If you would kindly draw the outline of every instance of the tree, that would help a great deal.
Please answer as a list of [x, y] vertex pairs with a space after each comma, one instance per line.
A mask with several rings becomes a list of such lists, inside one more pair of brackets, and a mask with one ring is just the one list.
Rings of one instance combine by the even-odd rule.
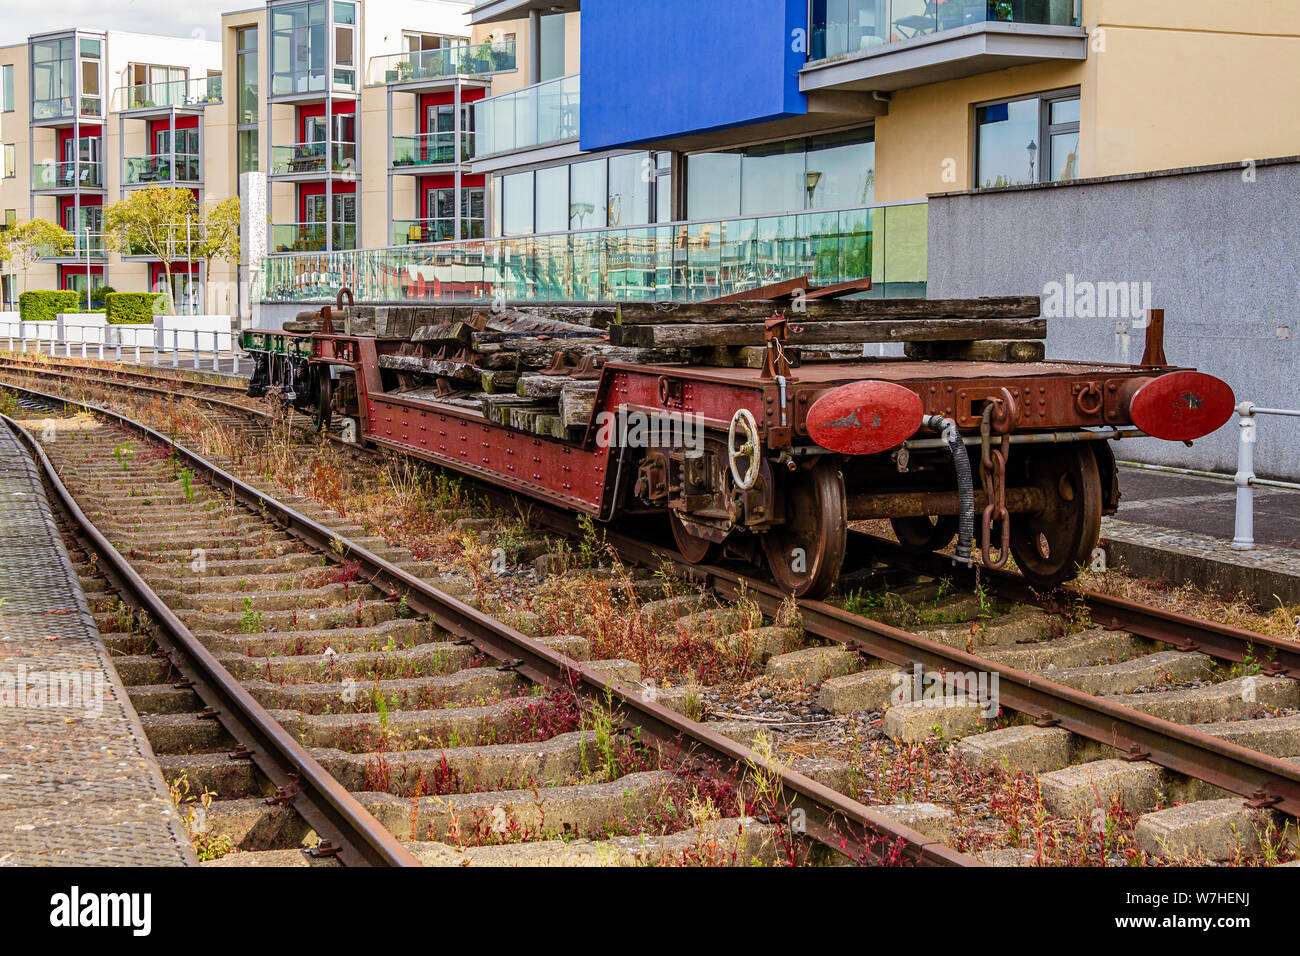
[[41, 258], [66, 252], [73, 244], [73, 237], [58, 225], [42, 218], [37, 218], [19, 224], [0, 233], [0, 263], [12, 263], [15, 267], [13, 271], [22, 273], [24, 292], [26, 288], [27, 274], [33, 264]]
[[218, 259], [232, 263], [238, 263], [240, 256], [240, 200], [233, 197], [217, 203], [210, 209], [200, 210], [201, 218], [199, 222], [199, 238], [195, 254], [203, 263], [203, 274], [205, 279], [209, 276], [212, 259]]
[[198, 215], [197, 201], [190, 189], [151, 186], [130, 193], [126, 199], [108, 206], [104, 213], [104, 229], [109, 245], [117, 250], [126, 250], [158, 259], [163, 265], [165, 276], [165, 293], [169, 311], [174, 312], [171, 293], [173, 262], [185, 256], [188, 228], [192, 250]]

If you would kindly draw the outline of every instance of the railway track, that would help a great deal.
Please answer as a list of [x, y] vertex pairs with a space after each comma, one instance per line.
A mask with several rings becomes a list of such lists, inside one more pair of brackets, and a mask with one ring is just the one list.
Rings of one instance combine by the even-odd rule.
[[[213, 699], [201, 681], [163, 686], [159, 663], [135, 654], [122, 658], [127, 669], [150, 680], [131, 688], [152, 732], [176, 743], [178, 724], [192, 724], [196, 695], [224, 724], [252, 722], [292, 743], [295, 734], [313, 746], [291, 758], [303, 778], [320, 766], [319, 787], [352, 796], [356, 818], [391, 849], [391, 862], [408, 862], [412, 851], [427, 862], [528, 862], [602, 858], [730, 862], [803, 858], [785, 822], [794, 811], [807, 834], [854, 857], [960, 865], [969, 859], [809, 779], [788, 771], [614, 682], [620, 667], [576, 660], [477, 611], [426, 581], [435, 569], [389, 561], [402, 555], [338, 520], [327, 526], [247, 485], [229, 473], [128, 420], [72, 428], [73, 419], [59, 419], [49, 449], [73, 486], [59, 496], [102, 554], [114, 537], [128, 559], [118, 570], [134, 595], [177, 641], [183, 676], [194, 658], [227, 699]], [[206, 808], [207, 826], [233, 830], [243, 841], [270, 830], [289, 838], [301, 833], [267, 821], [281, 811], [251, 802], [257, 784], [246, 771], [249, 754], [274, 783], [277, 770], [258, 759], [273, 747], [257, 737], [233, 759], [223, 748], [163, 758], [168, 771], [184, 770], [188, 785], [218, 798]], [[774, 823], [728, 818], [660, 817], [657, 808], [711, 799], [719, 806], [754, 773], [781, 788], [781, 803], [766, 808]], [[345, 830], [320, 853], [371, 863]], [[303, 784], [287, 781], [270, 799], [298, 807]], [[297, 860], [298, 851], [274, 846], [249, 862]], [[565, 840], [619, 831], [621, 837], [571, 846]], [[452, 851], [443, 841], [468, 834], [474, 850]], [[381, 834], [365, 813], [393, 832]], [[620, 725], [645, 737], [618, 734]]]
[[[982, 585], [954, 572], [940, 556], [909, 554], [891, 543], [857, 534], [852, 538], [850, 579], [869, 592], [895, 598], [893, 606], [873, 620], [823, 602], [800, 602], [805, 632], [846, 648], [844, 654], [816, 653], [830, 664], [808, 671], [823, 685], [819, 700], [825, 711], [870, 710], [884, 713], [885, 730], [906, 740], [927, 735], [936, 727], [965, 737], [960, 747], [973, 761], [1011, 761], [1050, 777], [1062, 811], [1090, 809], [1079, 798], [1091, 786], [1098, 804], [1115, 796], [1141, 814], [1172, 798], [1196, 802], [1204, 811], [1240, 823], [1244, 814], [1258, 827], [1273, 827], [1269, 813], [1300, 814], [1300, 775], [1291, 759], [1300, 754], [1300, 728], [1291, 714], [1299, 704], [1295, 644], [1106, 597], [1067, 590], [1047, 597], [1034, 594], [1017, 575], [984, 573]], [[908, 701], [907, 681], [888, 665], [920, 665], [952, 687], [946, 675], [997, 674], [1000, 706], [1015, 714], [1008, 720], [979, 719], [970, 702], [931, 708], [925, 700]], [[725, 600], [754, 602], [768, 617], [778, 614], [782, 597], [774, 588], [728, 568], [690, 569], [698, 585]], [[636, 537], [609, 533], [609, 543], [630, 561], [652, 566], [667, 550]], [[542, 523], [570, 536], [579, 532], [570, 514], [537, 508]], [[966, 596], [934, 597], [938, 578], [967, 586]], [[980, 586], [980, 607], [969, 615], [969, 595]], [[1168, 816], [1146, 828], [1165, 826]]]

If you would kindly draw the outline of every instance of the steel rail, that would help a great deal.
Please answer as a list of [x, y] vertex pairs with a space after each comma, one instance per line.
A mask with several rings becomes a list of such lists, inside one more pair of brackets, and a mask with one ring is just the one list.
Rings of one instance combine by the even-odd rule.
[[[155, 374], [135, 368], [129, 368], [118, 365], [95, 365], [85, 364], [57, 356], [49, 361], [39, 361], [22, 357], [22, 353], [12, 353], [0, 352], [0, 362], [13, 366], [15, 370], [33, 369], [72, 370], [103, 372], [120, 378], [159, 382], [168, 382], [242, 393], [246, 391], [246, 386], [228, 382], [205, 382], [179, 375]], [[103, 359], [106, 364], [114, 361], [110, 359]], [[176, 372], [183, 372], [187, 370], [178, 368]], [[171, 367], [157, 366], [162, 369]]]
[[232, 753], [232, 759], [250, 758], [311, 827], [338, 850], [337, 856], [345, 865], [418, 866], [420, 861], [255, 700], [212, 654], [123, 557], [82, 510], [57, 473], [45, 451], [27, 430], [6, 415], [0, 418], [25, 443], [40, 466], [59, 503], [116, 579], [127, 587], [131, 599], [158, 626], [158, 637], [173, 649], [172, 662], [243, 750]]
[[[1211, 656], [1235, 662], [1257, 662], [1264, 673], [1300, 679], [1300, 643], [1289, 641], [1167, 610], [1147, 607], [1131, 600], [1060, 586], [1055, 595], [1038, 593], [1023, 577], [1014, 573], [983, 568], [980, 579], [990, 584], [998, 595], [1008, 600], [1044, 607], [1083, 602], [1094, 622], [1110, 630], [1123, 630], [1189, 651], [1200, 650]], [[975, 581], [974, 570], [953, 564], [944, 554], [910, 552], [890, 540], [851, 530], [848, 545], [855, 558], [873, 556], [936, 577], [950, 577], [958, 583], [973, 588]]]
[[779, 779], [788, 814], [801, 810], [804, 832], [828, 847], [860, 861], [891, 862], [901, 857], [919, 865], [980, 866], [980, 862], [804, 775], [767, 760], [754, 751], [643, 696], [642, 689], [614, 681], [447, 594], [259, 490], [150, 427], [111, 410], [82, 401], [55, 396], [19, 386], [5, 386], [42, 401], [76, 406], [107, 418], [169, 448], [222, 489], [337, 562], [357, 561], [370, 582], [396, 599], [405, 595], [408, 607], [429, 617], [434, 624], [502, 662], [501, 666], [550, 689], [570, 689], [590, 701], [615, 703], [624, 726], [635, 726], [689, 758], [716, 766], [736, 779], [757, 770]]

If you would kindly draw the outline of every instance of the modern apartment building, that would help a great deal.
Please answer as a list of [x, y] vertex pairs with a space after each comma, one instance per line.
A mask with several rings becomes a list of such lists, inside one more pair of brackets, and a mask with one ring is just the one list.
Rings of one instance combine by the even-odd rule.
[[[77, 238], [65, 255], [44, 259], [25, 278], [26, 288], [84, 288], [113, 282], [123, 289], [148, 287], [159, 277], [160, 263], [138, 256], [115, 257], [111, 269], [102, 238], [103, 207], [146, 183], [162, 183], [193, 189], [202, 201], [206, 174], [222, 161], [220, 44], [203, 40], [72, 29], [30, 37], [23, 43], [0, 48], [0, 88], [3, 98], [0, 133], [4, 154], [4, 179], [0, 181], [0, 202], [6, 226], [37, 217], [56, 222]], [[17, 296], [17, 276], [3, 275], [5, 301]], [[176, 279], [179, 299], [189, 294], [183, 271]]]
[[[163, 275], [162, 262], [104, 248], [102, 208], [146, 184], [189, 188], [203, 205], [238, 196], [245, 200], [244, 245], [253, 255], [336, 250], [484, 236], [487, 221], [483, 177], [470, 174], [474, 103], [489, 92], [493, 76], [516, 72], [512, 39], [470, 45], [467, 0], [384, 0], [367, 4], [345, 0], [273, 0], [262, 7], [223, 14], [219, 40], [206, 40], [80, 30], [30, 37], [26, 43], [0, 48], [4, 113], [0, 117], [5, 164], [0, 196], [5, 225], [42, 216], [79, 237], [68, 255], [44, 259], [23, 278], [4, 273], [4, 301], [12, 302], [22, 288], [76, 288], [109, 284], [120, 290], [155, 288]], [[248, 311], [235, 266], [215, 261], [208, 276], [179, 249], [171, 269], [178, 304], [222, 312]]]

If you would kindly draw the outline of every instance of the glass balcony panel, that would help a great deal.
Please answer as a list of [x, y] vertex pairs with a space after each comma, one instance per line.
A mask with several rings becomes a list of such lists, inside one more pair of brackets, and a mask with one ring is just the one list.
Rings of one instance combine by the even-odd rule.
[[222, 76], [216, 75], [192, 79], [131, 85], [118, 88], [115, 95], [115, 109], [122, 112], [169, 107], [201, 107], [222, 102], [223, 92]]
[[1074, 0], [812, 0], [809, 60], [818, 60], [867, 51], [890, 43], [984, 22], [1003, 22], [1060, 26], [1078, 26]]
[[[452, 219], [394, 221], [392, 248], [338, 253], [323, 259], [324, 226], [304, 224], [275, 225], [273, 251], [305, 255], [275, 255], [265, 260], [257, 295], [266, 300], [331, 300], [340, 284], [350, 284], [359, 301], [491, 300], [499, 293], [520, 301], [701, 301], [807, 275], [818, 285], [871, 277], [871, 297], [925, 296], [927, 205], [921, 202], [758, 217], [739, 217], [632, 228], [591, 229], [578, 232], [455, 241]], [[339, 248], [356, 239], [354, 226], [335, 227]], [[462, 220], [463, 234], [483, 221]]]
[[65, 162], [36, 164], [32, 169], [32, 190], [87, 188], [99, 189], [103, 187], [102, 164], [88, 161]]
[[464, 75], [473, 76], [512, 71], [517, 68], [516, 47], [514, 40], [497, 43], [488, 43], [430, 50], [410, 51], [371, 58], [367, 83], [374, 85], [396, 84]]
[[[455, 144], [456, 134], [452, 132], [440, 132], [393, 137], [393, 167], [447, 164], [455, 162]], [[475, 135], [471, 132], [461, 132], [461, 160], [466, 161], [471, 157]]]
[[539, 146], [574, 138], [579, 135], [580, 91], [580, 78], [577, 73], [530, 87], [478, 101], [474, 104], [476, 141], [473, 155], [478, 157]]
[[[321, 141], [272, 147], [271, 175], [311, 174], [326, 172], [327, 143]], [[356, 171], [356, 147], [354, 143], [335, 142], [331, 167], [333, 172]]]
[[156, 184], [178, 182], [191, 183], [199, 181], [199, 157], [195, 154], [173, 154], [168, 153], [126, 158], [123, 179], [124, 185]]

